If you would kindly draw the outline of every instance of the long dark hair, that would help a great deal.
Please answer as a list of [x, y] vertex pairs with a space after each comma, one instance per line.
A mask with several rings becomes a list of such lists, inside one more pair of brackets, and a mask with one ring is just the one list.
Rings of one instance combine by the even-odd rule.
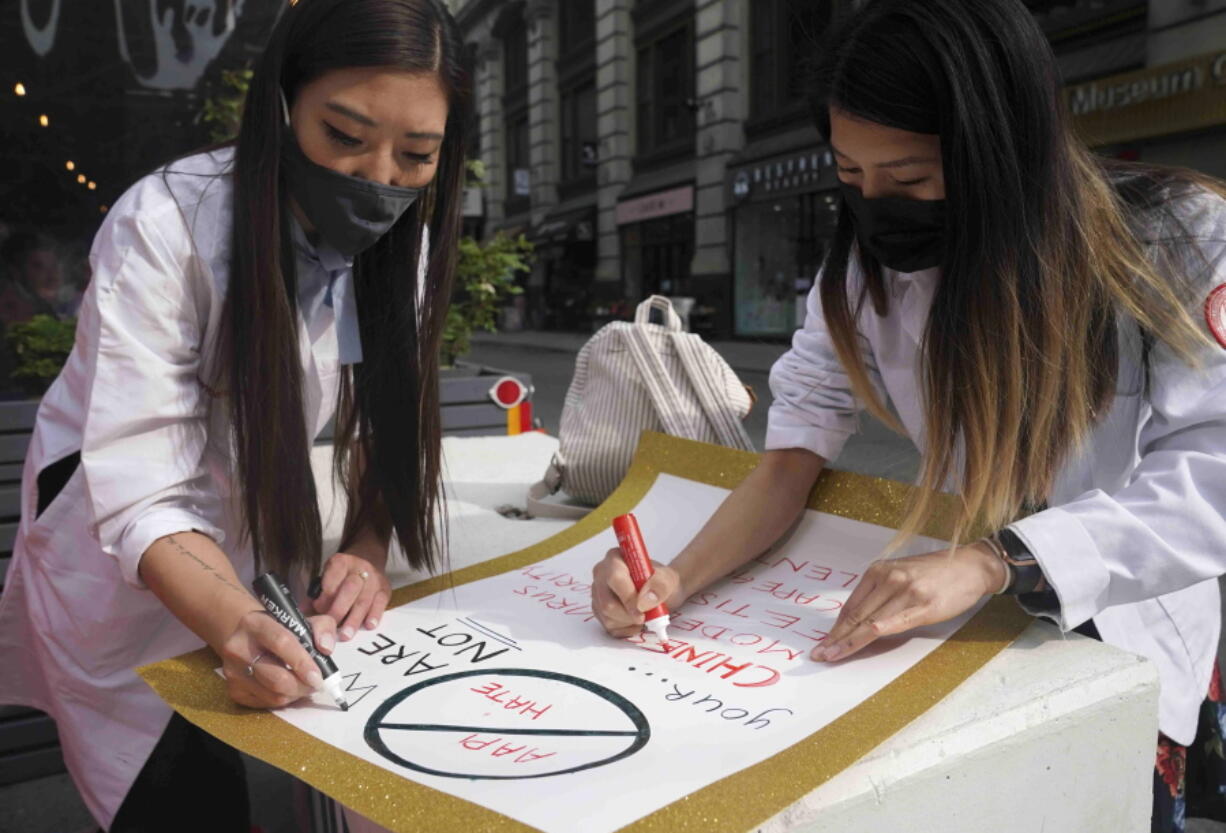
[[[999, 528], [1046, 499], [1065, 460], [1109, 407], [1115, 392], [1119, 364], [1118, 319], [1125, 315], [1190, 361], [1203, 338], [1185, 307], [1179, 281], [1155, 268], [1137, 231], [1130, 207], [1111, 181], [1121, 171], [1097, 161], [1071, 131], [1062, 100], [1057, 65], [1046, 38], [1021, 0], [872, 0], [835, 33], [816, 68], [813, 104], [820, 131], [829, 139], [831, 107], [879, 124], [940, 137], [948, 208], [942, 270], [921, 344], [926, 446], [920, 490], [898, 541], [921, 525], [933, 496], [955, 472], [962, 442], [962, 513], [956, 539], [976, 522]], [[875, 415], [901, 430], [872, 387], [857, 346], [855, 320], [867, 300], [879, 316], [889, 311], [882, 266], [856, 245], [851, 213], [843, 205], [819, 288], [826, 324], [857, 393]], [[1195, 177], [1137, 169], [1139, 180], [1172, 194], [1172, 183], [1191, 184]], [[848, 267], [854, 255], [864, 271], [864, 292], [849, 298]]]
[[[246, 527], [258, 562], [284, 572], [304, 567], [317, 571], [321, 557], [321, 522], [309, 459], [311, 438], [304, 414], [295, 267], [279, 153], [285, 131], [280, 91], [292, 102], [300, 87], [332, 69], [377, 66], [438, 75], [450, 103], [435, 180], [383, 239], [355, 259], [354, 273], [364, 360], [341, 377], [335, 436], [335, 474], [344, 484], [348, 505], [342, 549], [367, 525], [386, 538], [393, 529], [412, 567], [433, 569], [439, 564], [440, 429], [437, 357], [455, 266], [461, 219], [460, 201], [471, 110], [471, 85], [456, 24], [440, 0], [299, 0], [278, 20], [252, 78], [236, 150], [231, 272], [223, 320], [224, 363]], [[421, 243], [428, 228], [429, 253], [419, 291], [418, 268]]]

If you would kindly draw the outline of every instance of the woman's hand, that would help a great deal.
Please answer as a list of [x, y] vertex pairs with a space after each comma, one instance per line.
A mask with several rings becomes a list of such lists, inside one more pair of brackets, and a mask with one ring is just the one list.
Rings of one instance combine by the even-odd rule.
[[348, 642], [361, 628], [372, 629], [377, 627], [389, 601], [391, 588], [382, 566], [367, 558], [347, 553], [337, 553], [328, 560], [321, 579], [322, 593], [312, 601], [314, 611], [331, 616], [339, 625], [339, 639]]
[[641, 632], [644, 621], [644, 612], [655, 607], [663, 601], [670, 606], [679, 605], [684, 599], [680, 576], [674, 568], [653, 562], [655, 571], [640, 591], [636, 591], [619, 549], [614, 548], [593, 568], [592, 608], [598, 619], [609, 634], [618, 637], [631, 637]]
[[943, 622], [962, 614], [984, 597], [997, 591], [1005, 579], [1005, 565], [985, 544], [976, 543], [958, 548], [951, 553], [946, 550], [910, 557], [877, 561], [870, 566], [843, 607], [830, 634], [812, 653], [813, 660], [830, 661], [845, 659], [880, 637], [898, 634], [921, 626]]
[[[294, 702], [320, 688], [322, 677], [315, 663], [293, 634], [264, 611], [251, 611], [242, 617], [237, 628], [218, 650], [223, 662], [223, 674], [227, 682], [227, 694], [237, 703], [252, 708], [279, 708]], [[317, 650], [324, 654], [330, 654], [335, 644], [336, 622], [329, 616], [316, 616], [309, 619], [313, 631]]]

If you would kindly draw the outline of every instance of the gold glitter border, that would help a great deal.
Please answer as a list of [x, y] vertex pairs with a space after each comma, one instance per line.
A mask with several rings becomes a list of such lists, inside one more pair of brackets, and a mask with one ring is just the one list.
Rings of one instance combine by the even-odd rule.
[[[909, 670], [843, 716], [772, 757], [711, 784], [627, 826], [624, 833], [743, 833], [782, 811], [850, 765], [932, 706], [1020, 635], [1031, 620], [1014, 604], [1000, 598], [991, 600], [955, 634]], [[280, 768], [386, 828], [407, 833], [426, 829], [443, 833], [526, 833], [536, 829], [489, 809], [401, 777], [317, 739], [268, 712], [245, 709], [228, 699], [211, 649], [202, 650], [136, 669], [146, 682], [181, 715], [233, 747]], [[734, 488], [756, 465], [759, 455], [644, 432], [627, 477], [605, 503], [568, 529], [532, 547], [395, 590], [391, 605], [400, 605], [446, 589], [521, 568], [559, 554], [609, 527], [613, 518], [635, 508], [662, 472], [726, 488]], [[893, 481], [826, 469], [816, 483], [809, 508], [891, 528], [899, 526], [912, 487]], [[922, 534], [948, 539], [956, 507], [953, 498], [943, 495]]]

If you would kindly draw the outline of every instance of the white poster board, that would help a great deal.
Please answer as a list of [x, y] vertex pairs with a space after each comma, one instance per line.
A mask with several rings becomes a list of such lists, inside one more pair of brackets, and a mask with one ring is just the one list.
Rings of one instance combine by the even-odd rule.
[[[830, 665], [811, 662], [807, 654], [825, 634], [867, 563], [877, 557], [894, 530], [809, 510], [787, 543], [674, 610], [668, 650], [643, 639], [617, 640], [604, 635], [589, 606], [591, 568], [616, 541], [609, 530], [544, 561], [428, 596], [388, 612], [376, 632], [362, 632], [333, 655], [347, 683], [350, 711], [343, 712], [321, 695], [275, 714], [324, 742], [397, 775], [464, 799], [548, 833], [613, 831], [793, 745], [853, 708], [934, 650], [971, 615], [878, 643], [848, 662]], [[728, 490], [662, 473], [634, 510], [653, 558], [666, 563], [690, 540], [728, 494]], [[917, 538], [910, 552], [937, 550], [942, 542]]]

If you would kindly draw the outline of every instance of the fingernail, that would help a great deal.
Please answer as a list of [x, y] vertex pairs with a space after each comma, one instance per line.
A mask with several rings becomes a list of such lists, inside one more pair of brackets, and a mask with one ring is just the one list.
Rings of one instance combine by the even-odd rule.
[[368, 629], [373, 629], [377, 627], [379, 622], [378, 618], [371, 618], [367, 620], [367, 625]]
[[354, 635], [354, 630], [350, 627], [347, 626], [340, 629], [340, 634], [342, 641], [347, 641], [351, 639]]
[[814, 649], [811, 655], [813, 660], [821, 662], [827, 661], [831, 649], [820, 647], [815, 649]]
[[659, 597], [655, 592], [649, 590], [640, 598], [638, 608], [642, 611], [649, 610], [659, 605]]
[[323, 679], [319, 671], [313, 669], [307, 673], [307, 680], [313, 689], [317, 690], [321, 688], [323, 684]]
[[320, 635], [319, 641], [322, 649], [329, 652], [335, 647], [335, 637], [330, 633], [327, 632]]

